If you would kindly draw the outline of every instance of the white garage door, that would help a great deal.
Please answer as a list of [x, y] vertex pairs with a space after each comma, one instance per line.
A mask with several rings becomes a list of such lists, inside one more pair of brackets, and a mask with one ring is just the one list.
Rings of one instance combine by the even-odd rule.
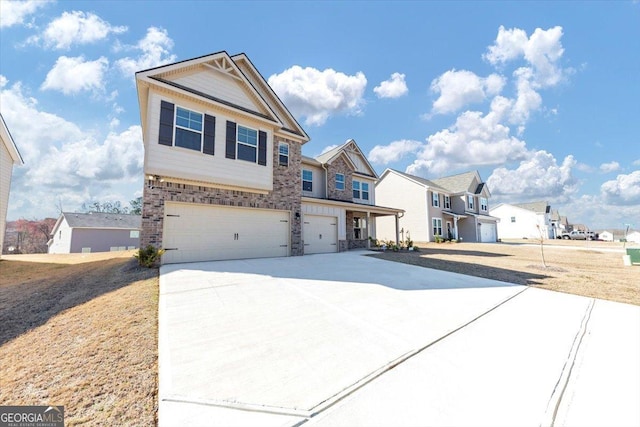
[[329, 253], [338, 251], [337, 238], [337, 218], [335, 217], [312, 215], [304, 215], [303, 231], [304, 245], [304, 254]]
[[481, 242], [495, 242], [497, 241], [496, 234], [496, 225], [492, 223], [480, 223], [482, 224], [480, 228], [481, 230]]
[[167, 250], [163, 256], [163, 263], [172, 263], [217, 260], [289, 256], [290, 225], [289, 220], [290, 216], [288, 211], [216, 206], [209, 205], [174, 203], [165, 203], [165, 213], [163, 235], [163, 247]]

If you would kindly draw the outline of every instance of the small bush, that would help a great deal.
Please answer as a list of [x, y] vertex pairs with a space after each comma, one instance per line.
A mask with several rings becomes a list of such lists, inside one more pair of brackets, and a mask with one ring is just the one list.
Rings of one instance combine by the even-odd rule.
[[159, 260], [161, 256], [165, 251], [164, 249], [158, 249], [152, 245], [149, 245], [145, 248], [140, 248], [136, 254], [134, 254], [134, 257], [137, 258], [140, 265], [149, 268], [154, 267]]

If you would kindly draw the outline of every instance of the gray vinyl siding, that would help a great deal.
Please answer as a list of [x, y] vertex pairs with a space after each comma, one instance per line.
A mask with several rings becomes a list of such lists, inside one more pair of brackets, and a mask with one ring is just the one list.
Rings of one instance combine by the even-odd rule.
[[131, 230], [125, 229], [90, 229], [74, 228], [72, 231], [71, 246], [70, 253], [81, 253], [83, 248], [91, 248], [91, 252], [106, 252], [110, 251], [112, 247], [132, 247], [139, 248], [139, 238], [131, 238], [130, 235]]

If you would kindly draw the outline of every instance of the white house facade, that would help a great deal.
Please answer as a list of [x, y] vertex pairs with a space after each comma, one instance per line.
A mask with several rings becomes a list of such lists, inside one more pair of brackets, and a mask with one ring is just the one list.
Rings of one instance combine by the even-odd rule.
[[561, 226], [555, 226], [552, 220], [550, 206], [545, 202], [534, 202], [523, 204], [511, 204], [501, 203], [490, 209], [490, 214], [500, 219], [498, 223], [498, 234], [500, 239], [555, 239]]
[[1, 114], [0, 115], [0, 255], [4, 246], [4, 238], [6, 226], [6, 218], [12, 177], [13, 165], [23, 165], [22, 158]]

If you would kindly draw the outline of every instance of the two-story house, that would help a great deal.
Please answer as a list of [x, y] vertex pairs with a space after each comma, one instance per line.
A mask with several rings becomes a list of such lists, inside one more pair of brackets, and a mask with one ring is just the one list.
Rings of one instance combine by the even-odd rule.
[[393, 224], [393, 231], [390, 239], [397, 242], [398, 237], [397, 218], [403, 211], [399, 209], [377, 206], [374, 189], [379, 177], [354, 140], [350, 139], [343, 144], [315, 158], [302, 156], [301, 187], [302, 199], [304, 253], [334, 252], [358, 248], [368, 248], [370, 243], [369, 237], [375, 238], [375, 219], [379, 217], [388, 217]]
[[[329, 158], [325, 155], [315, 163], [305, 159], [304, 169], [328, 171], [323, 192], [314, 179], [320, 179], [320, 175], [303, 171], [302, 145], [310, 138], [244, 53], [231, 56], [225, 51], [213, 54], [137, 72], [136, 79], [145, 151], [144, 160], [145, 185], [143, 195], [141, 247], [152, 245], [166, 250], [162, 263], [301, 255], [305, 253], [337, 251], [356, 246], [370, 234], [369, 217], [382, 213], [396, 215], [399, 210], [346, 209], [373, 197], [373, 183], [376, 177], [365, 160], [365, 168], [347, 154]], [[356, 196], [355, 182], [367, 182]], [[360, 223], [353, 218], [365, 218]]]
[[[391, 169], [386, 169], [375, 187], [376, 198], [378, 203], [403, 209], [405, 213], [399, 220], [400, 234], [404, 237], [408, 233], [413, 241], [418, 242], [434, 241], [438, 238], [457, 239], [467, 242], [497, 242], [496, 218], [489, 215], [489, 199], [491, 195], [487, 186], [476, 171], [430, 180]], [[376, 223], [376, 230], [379, 237], [384, 238], [393, 234], [394, 224], [386, 218], [377, 218]]]

